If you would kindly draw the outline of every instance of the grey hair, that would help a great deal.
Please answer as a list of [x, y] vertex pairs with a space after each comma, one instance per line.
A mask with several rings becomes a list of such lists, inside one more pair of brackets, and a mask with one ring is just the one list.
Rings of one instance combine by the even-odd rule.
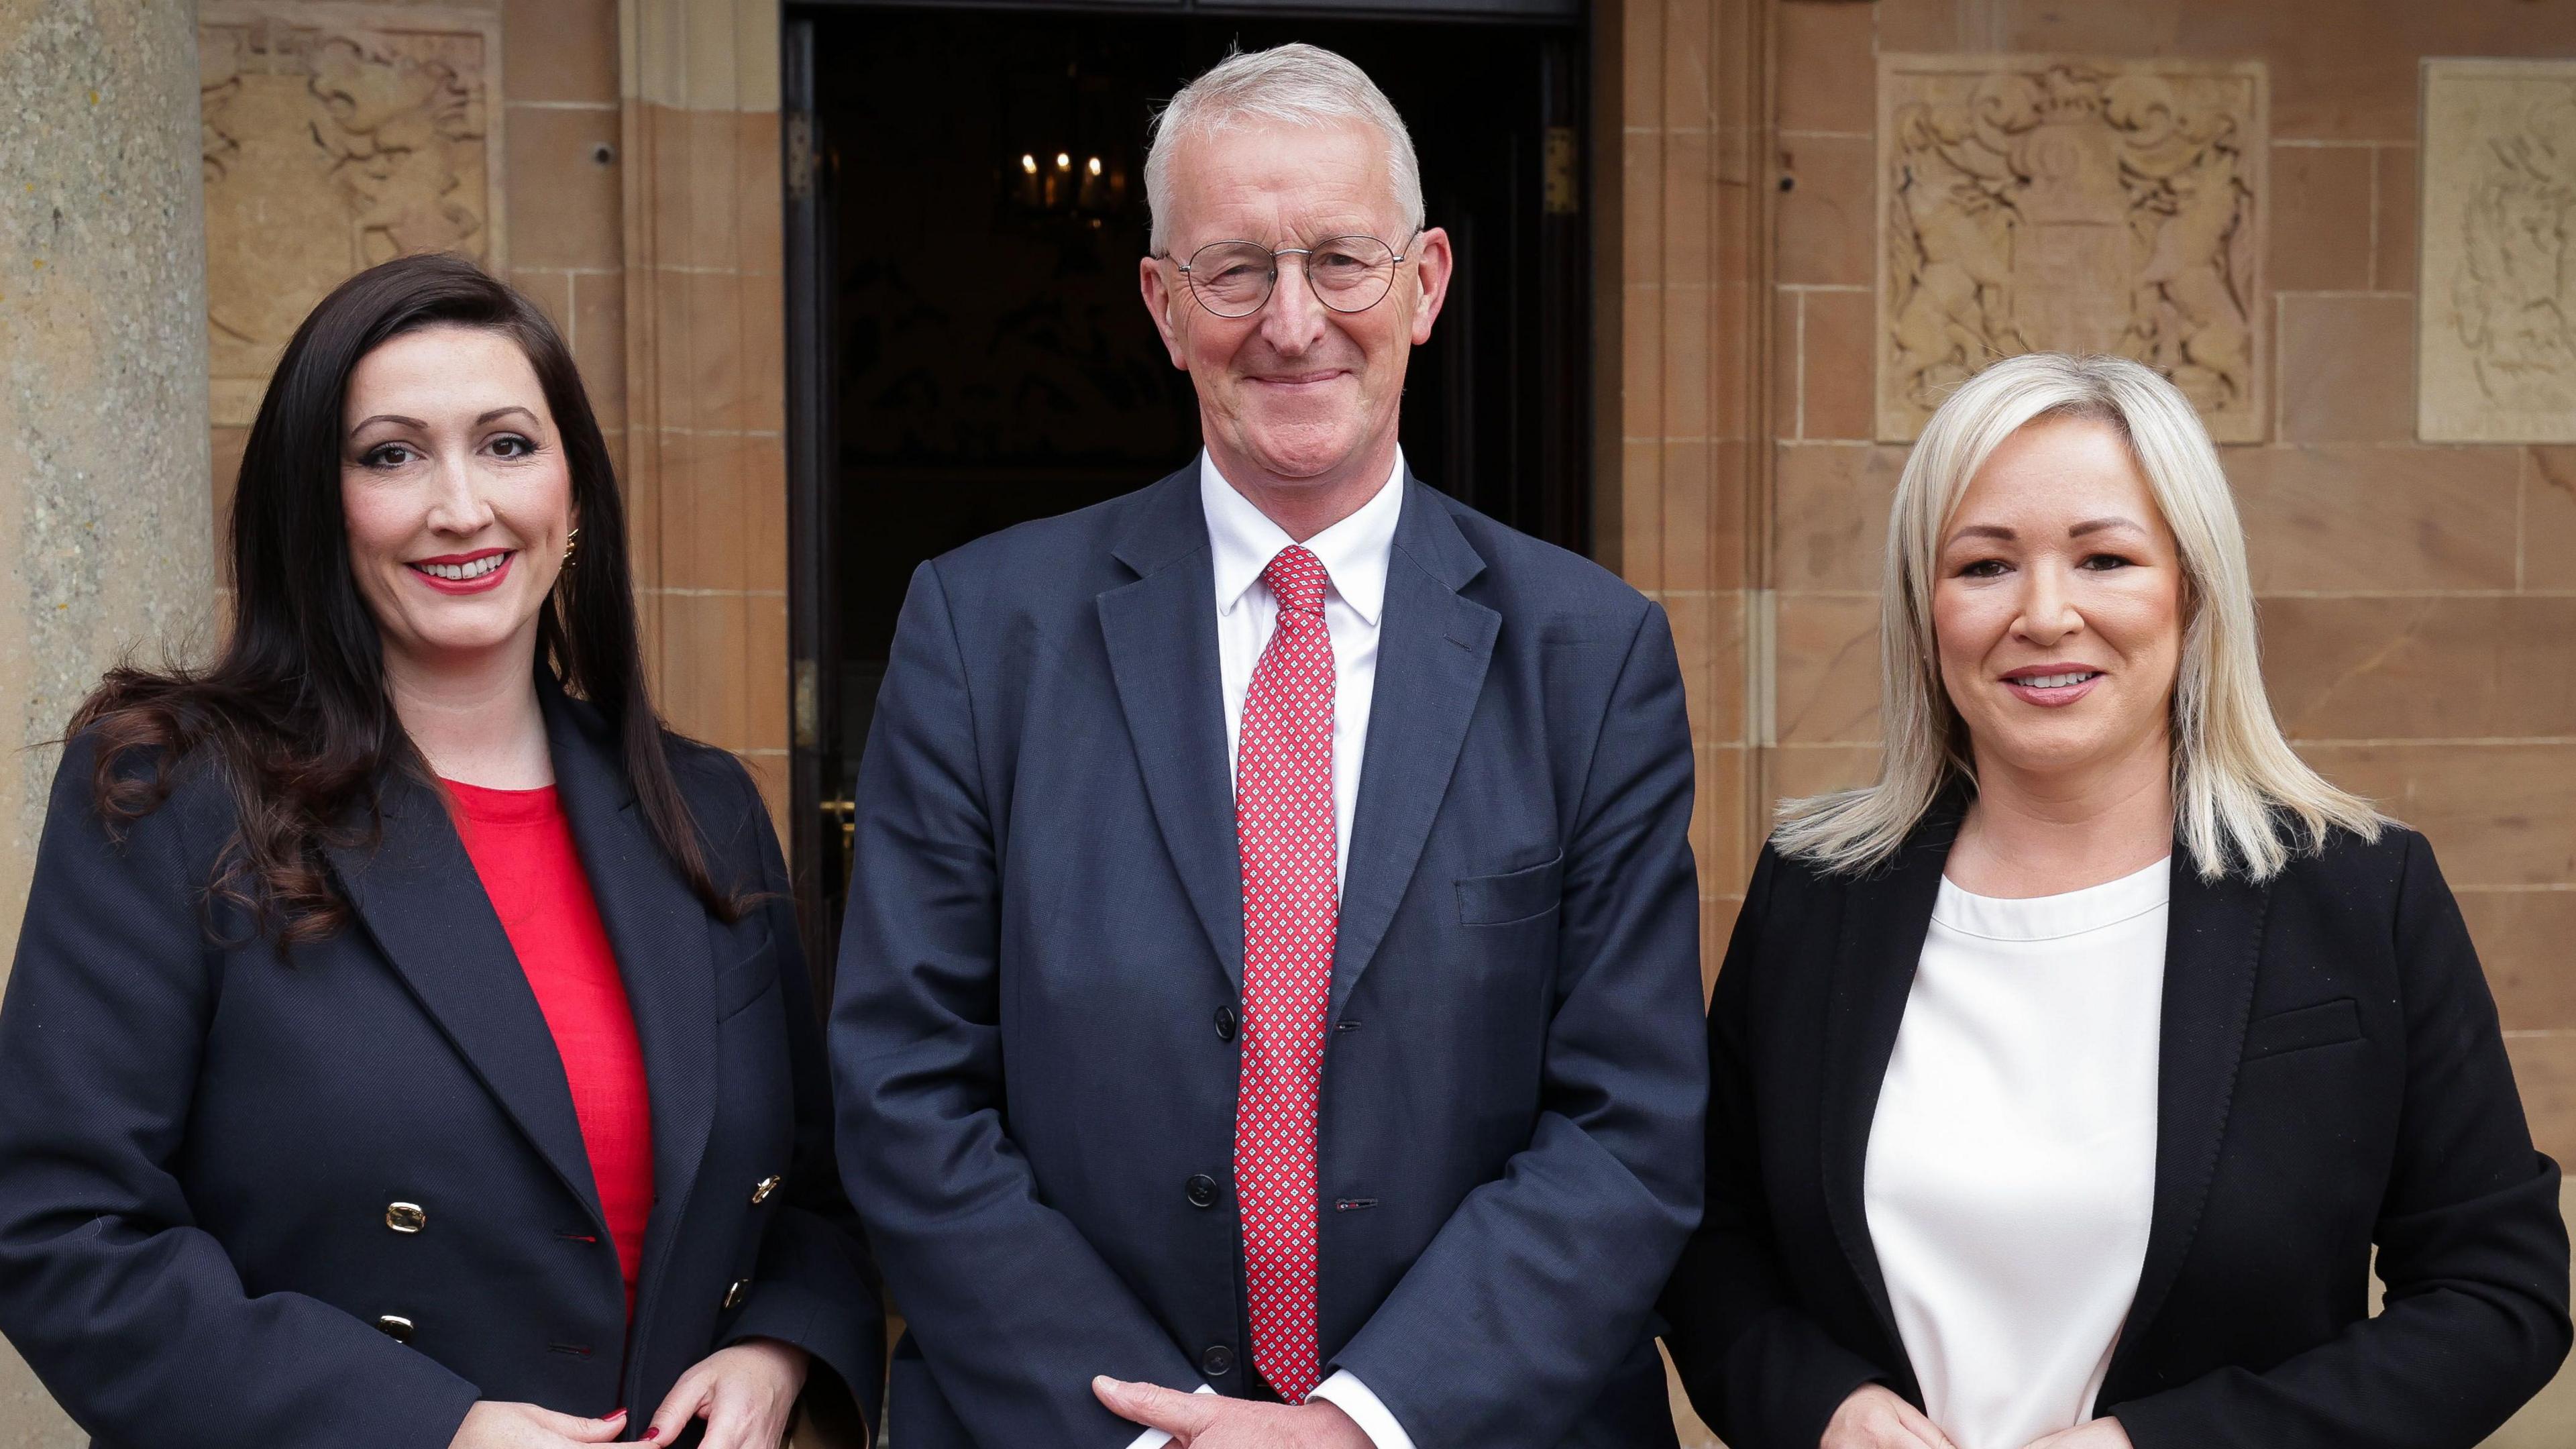
[[2033, 353], [1998, 362], [1960, 387], [1932, 416], [1902, 470], [1891, 511], [1880, 600], [1883, 752], [1879, 781], [1870, 787], [1783, 802], [1773, 842], [1782, 852], [1834, 871], [1861, 873], [1890, 858], [1946, 789], [1975, 784], [1968, 732], [1942, 685], [1931, 595], [1943, 529], [1979, 469], [2005, 439], [2034, 421], [2055, 417], [2098, 419], [2121, 433], [2179, 547], [2186, 618], [2170, 723], [2176, 834], [2204, 879], [2217, 880], [2233, 867], [2255, 882], [2271, 878], [2300, 850], [2321, 848], [2331, 827], [2374, 840], [2385, 821], [2368, 803], [2329, 784], [2293, 753], [2271, 712], [2260, 672], [2256, 612], [2242, 528], [2217, 452], [2187, 399], [2147, 366], [2119, 357]]
[[[1418, 160], [1405, 121], [1366, 72], [1339, 54], [1306, 43], [1290, 43], [1266, 50], [1234, 53], [1181, 89], [1154, 119], [1152, 140], [1143, 171], [1152, 226], [1151, 245], [1158, 254], [1165, 250], [1172, 199], [1174, 154], [1184, 138], [1222, 133], [1253, 121], [1311, 127], [1332, 126], [1361, 121], [1376, 127], [1386, 138], [1388, 173], [1407, 226], [1421, 225], [1426, 218]], [[1388, 242], [1401, 248], [1403, 239], [1390, 237]]]

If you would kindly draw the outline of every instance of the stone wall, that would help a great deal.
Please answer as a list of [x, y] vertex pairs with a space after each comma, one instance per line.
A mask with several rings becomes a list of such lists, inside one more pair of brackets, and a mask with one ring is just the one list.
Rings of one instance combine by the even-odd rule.
[[783, 181], [780, 132], [779, 10], [773, 0], [624, 0], [622, 88], [630, 192], [625, 211], [628, 316], [628, 485], [637, 567], [660, 703], [675, 729], [735, 751], [753, 770], [786, 839], [788, 669], [784, 410]]
[[[211, 574], [207, 498], [204, 231], [195, 153], [193, 5], [187, 0], [0, 0], [0, 294], [0, 702], [0, 963], [12, 953], [58, 752], [53, 748], [76, 705], [119, 657], [187, 651], [206, 632]], [[0, 1449], [72, 1449], [84, 1441], [10, 1350], [0, 1345]]]

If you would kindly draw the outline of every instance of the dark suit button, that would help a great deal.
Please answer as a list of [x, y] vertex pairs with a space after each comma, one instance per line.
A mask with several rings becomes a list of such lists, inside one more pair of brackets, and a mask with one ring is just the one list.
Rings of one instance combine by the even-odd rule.
[[1231, 1006], [1224, 1006], [1217, 1010], [1214, 1018], [1217, 1033], [1221, 1040], [1230, 1042], [1236, 1037], [1238, 1020], [1237, 1014]]
[[408, 1343], [413, 1337], [415, 1326], [410, 1318], [387, 1314], [378, 1316], [374, 1321], [377, 1328], [398, 1342]]
[[1188, 1179], [1186, 1185], [1186, 1195], [1192, 1206], [1203, 1209], [1213, 1206], [1217, 1198], [1218, 1186], [1214, 1179], [1201, 1173]]
[[727, 1311], [738, 1308], [746, 1300], [751, 1281], [746, 1279], [733, 1282], [727, 1289], [722, 1302], [722, 1308]]
[[384, 1220], [387, 1227], [395, 1232], [405, 1234], [418, 1234], [425, 1228], [426, 1219], [425, 1209], [419, 1205], [407, 1202], [393, 1202], [386, 1207]]
[[1209, 1346], [1203, 1354], [1201, 1366], [1204, 1374], [1211, 1378], [1221, 1377], [1231, 1372], [1235, 1365], [1235, 1357], [1230, 1348], [1222, 1344]]

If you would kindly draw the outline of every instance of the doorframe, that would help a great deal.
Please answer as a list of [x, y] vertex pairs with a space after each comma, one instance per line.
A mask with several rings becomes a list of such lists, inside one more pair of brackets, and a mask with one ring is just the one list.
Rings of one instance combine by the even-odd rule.
[[827, 269], [832, 252], [831, 164], [817, 118], [814, 20], [791, 9], [781, 15], [781, 163], [784, 180], [785, 407], [789, 688], [789, 850], [806, 954], [821, 999], [829, 999], [840, 921], [832, 907], [851, 866], [847, 840], [855, 805], [823, 777], [826, 754], [840, 727], [837, 676], [839, 634], [836, 581], [825, 546], [835, 527], [837, 490], [829, 485], [837, 449], [832, 346], [837, 316]]
[[839, 729], [837, 591], [825, 545], [837, 520], [831, 474], [837, 452], [832, 369], [830, 139], [818, 129], [815, 34], [817, 16], [831, 12], [972, 10], [1523, 25], [1573, 30], [1580, 61], [1547, 87], [1545, 124], [1578, 130], [1574, 183], [1583, 206], [1582, 235], [1564, 252], [1563, 285], [1569, 305], [1590, 304], [1593, 325], [1570, 352], [1541, 360], [1553, 374], [1569, 362], [1591, 371], [1591, 387], [1560, 379], [1560, 393], [1578, 403], [1579, 415], [1553, 418], [1540, 447], [1589, 484], [1551, 502], [1552, 523], [1596, 557], [1617, 545], [1600, 526], [1603, 496], [1622, 486], [1599, 462], [1618, 453], [1597, 440], [1619, 437], [1616, 413], [1602, 411], [1601, 399], [1617, 399], [1617, 347], [1602, 348], [1604, 316], [1620, 310], [1616, 277], [1604, 288], [1603, 260], [1617, 258], [1616, 184], [1603, 177], [1604, 162], [1617, 156], [1616, 112], [1595, 99], [1614, 95], [1621, 58], [1604, 15], [1633, 0], [1419, 0], [1401, 5], [1360, 0], [787, 0], [779, 8], [780, 162], [783, 173], [789, 739], [787, 842], [807, 954], [821, 991], [828, 994], [841, 922], [833, 902], [844, 894], [851, 862], [843, 834], [853, 806], [823, 771]]

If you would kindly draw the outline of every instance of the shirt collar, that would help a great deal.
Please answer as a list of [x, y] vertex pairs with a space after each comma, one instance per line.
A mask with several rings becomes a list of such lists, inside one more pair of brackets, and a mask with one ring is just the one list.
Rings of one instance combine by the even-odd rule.
[[[1373, 629], [1381, 617], [1392, 547], [1403, 498], [1404, 459], [1399, 447], [1387, 482], [1357, 510], [1304, 543], [1326, 570], [1329, 593], [1336, 595]], [[1203, 449], [1200, 472], [1200, 490], [1212, 547], [1215, 600], [1220, 616], [1229, 616], [1280, 550], [1296, 542], [1229, 483]]]

